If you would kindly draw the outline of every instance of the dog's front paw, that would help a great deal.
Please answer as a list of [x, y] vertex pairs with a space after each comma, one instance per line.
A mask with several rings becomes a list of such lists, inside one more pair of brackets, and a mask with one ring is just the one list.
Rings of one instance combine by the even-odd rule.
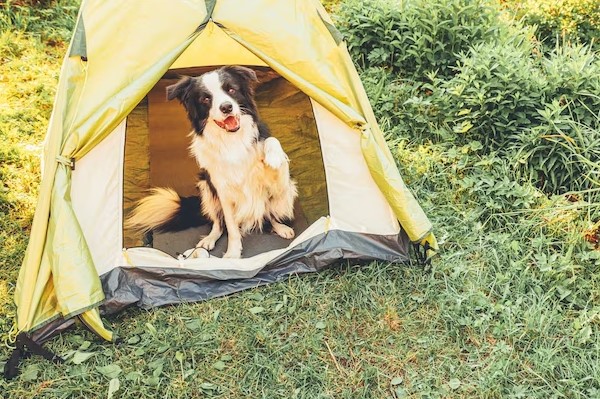
[[276, 169], [280, 168], [284, 163], [288, 161], [288, 158], [286, 154], [283, 150], [279, 142], [276, 138], [270, 137], [265, 142], [265, 154], [264, 161], [267, 166], [271, 168]]
[[227, 251], [223, 256], [223, 258], [236, 259], [242, 258], [241, 257], [241, 248], [240, 250], [230, 249], [232, 250], [227, 250]]
[[187, 250], [181, 255], [183, 259], [194, 258], [207, 258], [210, 256], [208, 252], [208, 251], [203, 248], [192, 248]]
[[273, 231], [279, 236], [285, 239], [290, 239], [294, 238], [295, 234], [294, 230], [290, 227], [280, 223], [278, 224], [274, 224], [273, 227]]
[[216, 239], [210, 236], [206, 236], [206, 237], [199, 241], [196, 247], [203, 248], [207, 250], [207, 251], [211, 251], [215, 247], [216, 243]]

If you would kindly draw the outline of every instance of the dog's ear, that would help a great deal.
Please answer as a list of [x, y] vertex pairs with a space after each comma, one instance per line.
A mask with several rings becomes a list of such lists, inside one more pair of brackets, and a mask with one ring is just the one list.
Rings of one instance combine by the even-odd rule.
[[166, 87], [167, 100], [172, 100], [176, 98], [183, 102], [186, 94], [193, 85], [193, 81], [191, 77], [185, 75], [180, 81], [175, 84]]
[[187, 115], [196, 133], [201, 135], [204, 129], [206, 121], [206, 114], [205, 116], [194, 99], [194, 82], [193, 78], [186, 76], [181, 79], [178, 83], [171, 85], [166, 88], [167, 96], [168, 100], [178, 99], [187, 111]]
[[258, 82], [258, 79], [255, 71], [249, 68], [240, 66], [225, 66], [224, 70], [245, 80], [251, 84]]

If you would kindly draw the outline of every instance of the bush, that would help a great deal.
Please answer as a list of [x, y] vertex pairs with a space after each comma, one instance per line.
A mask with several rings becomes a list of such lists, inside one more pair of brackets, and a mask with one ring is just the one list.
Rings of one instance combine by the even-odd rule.
[[391, 0], [373, 0], [367, 1], [351, 0], [342, 4], [337, 17], [337, 23], [346, 40], [349, 50], [360, 67], [385, 67], [404, 76], [420, 80], [430, 71], [436, 71], [439, 76], [453, 76], [459, 53], [468, 51], [472, 45], [483, 42], [498, 43], [521, 34], [523, 29], [518, 26], [511, 26], [501, 18], [501, 14], [494, 4], [486, 0], [441, 0], [433, 2], [425, 0], [409, 0], [404, 2]]
[[596, 49], [600, 48], [598, 40], [600, 36], [600, 3], [596, 0], [508, 0], [503, 2], [508, 10], [512, 12], [514, 16], [528, 24], [537, 26], [537, 38], [553, 49], [557, 43], [573, 42], [578, 43], [594, 43]]
[[578, 46], [559, 47], [547, 57], [535, 58], [520, 45], [516, 47], [508, 44], [499, 47], [488, 44], [477, 45], [468, 53], [461, 56], [457, 75], [451, 79], [438, 81], [432, 100], [459, 142], [480, 141], [486, 152], [499, 151], [502, 157], [513, 160], [519, 178], [529, 180], [548, 193], [562, 193], [600, 187], [600, 95], [600, 64], [588, 47]]
[[545, 56], [537, 51], [525, 35], [500, 43], [477, 43], [467, 52], [459, 54], [454, 77], [445, 77], [430, 73], [421, 77], [422, 81], [405, 78], [393, 73], [393, 68], [372, 67], [362, 71], [362, 77], [369, 97], [382, 127], [392, 139], [403, 138], [421, 141], [447, 142], [465, 145], [474, 142], [482, 143], [481, 153], [498, 152], [499, 156], [513, 163], [517, 178], [529, 180], [548, 193], [561, 193], [600, 187], [600, 179], [597, 172], [600, 158], [600, 63], [590, 48], [580, 45], [560, 46]]
[[538, 111], [536, 117], [536, 125], [513, 136], [508, 146], [516, 161], [520, 175], [530, 179], [546, 192], [559, 193], [592, 189], [600, 186], [600, 94], [600, 62], [590, 49], [581, 45], [559, 46], [542, 62], [541, 69], [547, 83], [544, 89], [545, 102]]
[[[539, 126], [534, 127], [523, 133], [515, 136], [509, 147], [514, 154], [518, 171], [520, 175], [534, 182], [543, 190], [550, 193], [563, 193], [571, 191], [582, 191], [600, 187], [600, 131], [575, 120], [579, 117], [572, 112], [571, 103], [563, 106], [556, 100], [539, 113], [543, 119]], [[569, 113], [565, 116], [565, 109]]]
[[570, 104], [568, 108], [564, 107], [564, 111], [572, 115], [575, 121], [595, 129], [600, 129], [600, 61], [595, 53], [588, 46], [576, 45], [559, 46], [543, 60], [542, 69], [548, 84], [546, 90], [551, 101], [558, 101], [562, 105]]
[[468, 53], [461, 54], [457, 69], [458, 73], [453, 78], [438, 82], [439, 89], [435, 91], [435, 99], [449, 126], [459, 137], [463, 136], [468, 140], [480, 140], [489, 151], [501, 148], [515, 135], [524, 130], [538, 125], [540, 119], [538, 111], [544, 107], [547, 82], [535, 60], [531, 57], [528, 49], [508, 43], [501, 46], [483, 43], [473, 47]]

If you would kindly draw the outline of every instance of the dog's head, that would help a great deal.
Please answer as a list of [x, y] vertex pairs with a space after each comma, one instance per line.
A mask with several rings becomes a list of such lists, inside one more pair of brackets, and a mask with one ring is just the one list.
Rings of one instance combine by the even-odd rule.
[[254, 84], [258, 81], [255, 72], [251, 69], [239, 66], [226, 66], [197, 77], [184, 77], [177, 83], [167, 87], [167, 99], [172, 100], [176, 98], [183, 104], [196, 134], [201, 135], [207, 123], [212, 121], [224, 131], [232, 133], [238, 131], [240, 127], [240, 119], [242, 115], [251, 115], [253, 120], [257, 121], [257, 112], [254, 97]]

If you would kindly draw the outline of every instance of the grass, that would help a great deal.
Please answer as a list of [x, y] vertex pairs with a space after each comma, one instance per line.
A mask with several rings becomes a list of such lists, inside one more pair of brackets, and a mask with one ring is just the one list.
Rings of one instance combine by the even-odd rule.
[[[115, 345], [99, 341], [82, 327], [49, 341], [48, 348], [68, 358], [66, 365], [56, 366], [36, 357], [23, 361], [21, 375], [13, 381], [0, 380], [0, 398], [19, 398], [337, 398], [600, 398], [600, 254], [592, 242], [598, 237], [598, 205], [583, 192], [548, 198], [529, 186], [509, 181], [504, 171], [511, 166], [492, 155], [481, 155], [476, 147], [396, 138], [389, 143], [407, 182], [434, 223], [442, 250], [431, 269], [375, 262], [367, 265], [343, 264], [318, 274], [291, 277], [287, 281], [202, 303], [180, 305], [147, 311], [132, 308], [105, 321], [124, 341]], [[36, 198], [41, 144], [51, 107], [69, 23], [73, 17], [72, 3], [60, 2], [47, 12], [1, 8], [15, 19], [21, 13], [53, 16], [0, 32], [0, 308], [0, 363], [9, 356], [15, 310], [12, 302], [18, 269], [25, 249]], [[383, 128], [390, 122], [381, 117]], [[52, 37], [40, 34], [53, 31]]]

